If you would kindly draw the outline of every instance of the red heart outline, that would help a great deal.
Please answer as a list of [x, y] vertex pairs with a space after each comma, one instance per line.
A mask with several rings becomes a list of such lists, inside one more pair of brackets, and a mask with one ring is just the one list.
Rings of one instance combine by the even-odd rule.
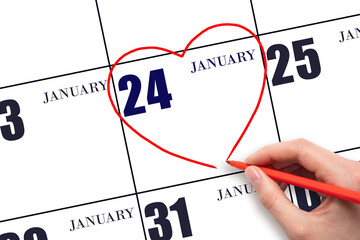
[[215, 166], [198, 161], [182, 156], [167, 150], [158, 145], [154, 142], [144, 136], [131, 126], [121, 115], [117, 110], [115, 105], [112, 99], [110, 91], [110, 83], [112, 74], [114, 69], [121, 60], [132, 53], [143, 50], [151, 49], [163, 51], [172, 54], [181, 58], [183, 58], [189, 47], [192, 43], [204, 33], [212, 29], [219, 27], [225, 26], [229, 26], [238, 27], [248, 32], [255, 38], [259, 45], [261, 50], [264, 66], [264, 74], [262, 86], [259, 98], [256, 106], [251, 116], [237, 141], [236, 142], [226, 160], [227, 161], [230, 157], [243, 137], [245, 133], [250, 125], [258, 109], [261, 102], [265, 86], [266, 81], [267, 67], [267, 61], [265, 56], [265, 52], [262, 44], [259, 39], [252, 31], [245, 27], [239, 24], [231, 23], [222, 23], [220, 24], [216, 24], [206, 28], [199, 33], [193, 38], [190, 40], [181, 54], [175, 52], [164, 48], [154, 46], [142, 47], [131, 50], [122, 55], [112, 66], [109, 73], [107, 81], [107, 89], [108, 97], [113, 108], [115, 112], [125, 125], [129, 128], [140, 137], [160, 150], [168, 154], [173, 156], [193, 163], [212, 168], [216, 168]]

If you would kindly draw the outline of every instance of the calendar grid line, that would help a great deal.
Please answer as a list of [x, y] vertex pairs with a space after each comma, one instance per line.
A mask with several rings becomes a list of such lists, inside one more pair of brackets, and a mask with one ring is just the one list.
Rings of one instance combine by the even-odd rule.
[[[280, 131], [279, 133], [279, 128], [275, 111], [274, 103], [273, 102], [272, 95], [270, 87], [268, 78], [268, 74], [266, 74], [266, 79], [267, 87], [269, 95], [271, 106], [273, 114], [274, 120], [275, 125], [278, 139], [279, 142], [281, 142]], [[254, 21], [256, 32], [256, 34], [260, 41], [260, 37], [259, 33], [256, 19], [255, 12], [252, 0], [250, 0], [251, 7]], [[287, 186], [287, 189], [288, 187], [291, 202], [294, 202], [290, 186]], [[265, 68], [265, 63], [263, 57], [262, 60]], [[265, 56], [264, 56], [265, 58], [267, 57]]]
[[[360, 99], [357, 93], [357, 53], [360, 48], [360, 2], [350, 1], [332, 3], [328, 6], [310, 1], [291, 3], [276, 1], [264, 2], [255, 0], [208, 3], [206, 11], [200, 11], [204, 4], [176, 5], [166, 2], [114, 2], [96, 0], [88, 2], [41, 4], [42, 9], [25, 1], [18, 4], [9, 3], [3, 6], [4, 36], [0, 92], [0, 140], [3, 151], [4, 182], [2, 212], [0, 216], [0, 240], [95, 239], [233, 239], [240, 235], [252, 239], [285, 239], [289, 235], [262, 205], [257, 192], [244, 170], [232, 167], [217, 157], [231, 141], [232, 129], [250, 118], [245, 129], [246, 135], [237, 154], [244, 156], [269, 144], [277, 144], [301, 137], [318, 143], [323, 148], [352, 163], [360, 163], [360, 142], [357, 138], [359, 116], [352, 109]], [[170, 140], [175, 149], [199, 153], [208, 161], [219, 164], [211, 171], [181, 160], [176, 167], [171, 163], [166, 167], [167, 158], [181, 159], [144, 144], [142, 133]], [[302, 212], [311, 212], [323, 204], [323, 199], [317, 191], [287, 183], [283, 195], [291, 205]], [[258, 73], [263, 85], [259, 96], [255, 94], [257, 87]], [[190, 134], [198, 137], [184, 145], [181, 140]], [[255, 111], [251, 106], [255, 97], [258, 102]], [[135, 131], [126, 121], [133, 120]], [[223, 138], [222, 146], [215, 141]], [[219, 128], [212, 122], [223, 123]], [[333, 137], [327, 137], [330, 128]], [[213, 115], [214, 106], [218, 114]], [[337, 109], [343, 109], [342, 115]]]
[[[66, 76], [73, 75], [96, 70], [103, 69], [108, 67], [112, 68], [112, 65], [106, 65], [82, 70], [66, 73], [37, 79], [23, 82], [15, 84], [3, 86], [0, 86], [0, 90], [4, 89], [23, 85], [28, 84], [44, 81]], [[331, 19], [326, 20], [303, 25], [301, 25], [289, 28], [282, 29], [274, 31], [261, 33], [257, 34], [258, 37], [274, 34], [281, 32], [288, 31], [305, 27], [336, 21], [345, 19], [360, 16], [360, 12], [359, 14], [348, 15], [348, 16]], [[232, 42], [247, 39], [253, 37], [248, 35], [248, 37], [232, 39], [230, 40], [219, 42], [187, 49], [189, 50], [193, 50], [206, 47], [214, 46], [220, 44]], [[119, 63], [118, 65], [130, 63], [149, 59], [164, 56], [170, 54], [168, 53], [163, 54], [155, 55], [137, 59], [135, 59]], [[183, 50], [173, 51], [180, 54]]]
[[[86, 72], [93, 71], [106, 68], [110, 68], [114, 65], [113, 64], [109, 65], [106, 65], [99, 67], [82, 70], [77, 71], [58, 75], [54, 75], [54, 76], [37, 79], [20, 83], [11, 85], [2, 86], [1, 85], [0, 90], [13, 87], [44, 81], [49, 80], [56, 78], [72, 75], [79, 74]], [[246, 37], [238, 38], [214, 43], [205, 45], [203, 45], [196, 47], [189, 48], [187, 51], [188, 51], [209, 47], [238, 41], [252, 38], [252, 36], [248, 36]], [[131, 60], [122, 62], [120, 62], [116, 65], [121, 65], [131, 63], [142, 61], [164, 56], [171, 55], [171, 53], [164, 53], [162, 54], [154, 55], [136, 59]], [[173, 52], [180, 53], [184, 51], [185, 50], [177, 50]]]
[[145, 190], [144, 191], [140, 191], [138, 192], [139, 196], [141, 194], [157, 191], [159, 191], [165, 189], [181, 186], [195, 183], [207, 181], [224, 177], [226, 177], [239, 174], [244, 173], [244, 171], [236, 171], [236, 172], [220, 175], [206, 178], [202, 179], [195, 180], [187, 182], [180, 183], [157, 188]]
[[0, 220], [0, 223], [2, 223], [17, 220], [25, 218], [32, 217], [44, 214], [52, 213], [55, 212], [62, 211], [74, 208], [100, 203], [109, 201], [123, 198], [133, 196], [136, 194], [134, 193], [130, 193], [132, 194], [128, 194], [120, 196], [113, 197], [105, 199], [98, 200], [85, 203], [78, 204], [60, 208], [44, 211], [39, 212], [25, 215], [11, 218], [7, 219]]
[[[263, 36], [275, 34], [282, 32], [289, 31], [306, 27], [311, 27], [311, 26], [323, 24], [335, 21], [346, 19], [348, 18], [360, 16], [360, 14], [349, 15], [347, 16], [336, 18], [326, 20], [312, 23], [308, 24], [301, 25], [283, 29], [259, 34], [256, 21], [254, 10], [252, 3], [252, 0], [250, 0], [251, 2], [255, 24], [256, 29], [258, 37]], [[268, 87], [272, 105], [274, 115], [275, 115], [274, 106], [272, 100], [270, 88], [268, 81], [268, 77], [267, 79]], [[290, 186], [288, 186], [289, 194], [292, 202], [294, 203], [293, 194], [291, 189]], [[278, 138], [279, 138], [279, 142], [281, 142], [280, 134], [278, 126], [278, 124], [276, 124], [277, 128]], [[276, 122], [276, 118], [275, 116], [275, 120]], [[296, 195], [296, 191], [294, 194]], [[343, 151], [338, 151], [341, 152]], [[299, 206], [299, 201], [298, 204]]]
[[[279, 130], [276, 115], [271, 91], [268, 79], [268, 75], [266, 73], [266, 79], [267, 87], [269, 95], [271, 105], [274, 119], [278, 140], [280, 143], [281, 141], [280, 133]], [[258, 29], [257, 24], [255, 13], [252, 0], [250, 0], [250, 1], [252, 12], [254, 22], [256, 31], [256, 34], [260, 41], [260, 37]], [[262, 59], [263, 63], [263, 64], [265, 68], [265, 63], [263, 57]], [[265, 57], [266, 59], [266, 56], [262, 56]]]
[[98, 67], [86, 69], [68, 73], [61, 74], [43, 78], [33, 80], [19, 83], [10, 85], [2, 86], [1, 85], [0, 90], [10, 88], [19, 86], [24, 85], [35, 83], [43, 81], [50, 80], [57, 78], [59, 78], [72, 75], [79, 74], [83, 73], [97, 70], [107, 68], [110, 66], [106, 65], [104, 66]]
[[[124, 141], [125, 146], [127, 154], [130, 170], [131, 175], [135, 193], [135, 195], [138, 207], [141, 222], [143, 230], [145, 240], [147, 239], [146, 234], [141, 208], [137, 190], [134, 174], [131, 162], [130, 155], [129, 151], [123, 124], [123, 122], [120, 118], [120, 122], [122, 130]], [[108, 63], [109, 67], [109, 70], [111, 70], [111, 67], [109, 55], [105, 38], [105, 34], [104, 32], [100, 14], [100, 12], [97, 0], [95, 0], [98, 15], [102, 36], [104, 45]], [[120, 109], [116, 94], [116, 90], [113, 77], [111, 73], [112, 86], [113, 85], [116, 100], [116, 104], [119, 111], [120, 111]]]
[[[119, 196], [104, 199], [78, 204], [60, 208], [44, 211], [39, 212], [11, 218], [0, 220], [0, 223], [2, 223], [21, 219], [40, 215], [50, 213], [67, 210], [69, 209], [90, 205], [105, 202], [119, 199], [127, 197], [135, 196], [136, 194], [136, 193], [132, 193]], [[226, 174], [210, 177], [181, 183], [150, 189], [146, 190], [137, 192], [137, 194], [138, 195], [162, 190], [186, 185], [201, 182], [217, 179], [230, 176], [244, 173], [244, 171], [236, 171], [238, 172], [234, 172]], [[333, 153], [338, 153], [360, 149], [360, 145], [359, 147], [357, 147], [341, 150], [335, 152]], [[291, 199], [292, 201], [292, 194], [290, 190], [289, 191]]]
[[340, 153], [350, 151], [356, 150], [360, 149], [360, 145], [359, 147], [355, 147], [341, 150], [340, 150], [333, 152], [337, 154]]
[[27, 218], [36, 216], [55, 212], [62, 211], [74, 208], [81, 207], [94, 204], [110, 201], [133, 196], [152, 192], [159, 191], [166, 189], [182, 186], [191, 184], [201, 182], [222, 178], [244, 173], [244, 171], [237, 171], [230, 173], [216, 176], [185, 182], [177, 184], [170, 185], [162, 187], [145, 190], [144, 191], [140, 191], [136, 193], [132, 193], [114, 197], [98, 200], [69, 206], [60, 208], [53, 209], [25, 215], [6, 219], [0, 220], [0, 224], [1, 223]]
[[274, 34], [282, 32], [289, 31], [301, 28], [308, 27], [316, 25], [318, 25], [335, 21], [337, 21], [349, 18], [356, 17], [360, 16], [360, 12], [359, 14], [348, 15], [348, 16], [336, 18], [326, 20], [312, 23], [308, 24], [301, 25], [293, 27], [277, 30], [269, 32], [261, 33], [258, 35], [262, 36]]
[[[245, 37], [232, 39], [224, 41], [218, 42], [213, 43], [199, 46], [195, 47], [191, 47], [186, 50], [188, 51], [195, 50], [203, 48], [225, 44], [238, 41], [252, 38], [252, 36], [247, 36]], [[120, 62], [116, 65], [121, 65], [131, 63], [154, 58], [170, 55], [172, 55], [172, 53], [165, 53], [161, 54], [145, 57], [122, 62]], [[178, 51], [173, 51], [176, 53], [181, 53], [185, 50], [176, 50]]]

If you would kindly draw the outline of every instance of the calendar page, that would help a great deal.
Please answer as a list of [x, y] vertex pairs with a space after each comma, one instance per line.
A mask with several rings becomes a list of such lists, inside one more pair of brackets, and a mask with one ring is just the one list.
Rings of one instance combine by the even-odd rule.
[[[0, 240], [113, 239], [286, 239], [285, 233], [261, 204], [255, 191], [244, 173], [227, 165], [225, 159], [244, 161], [247, 156], [263, 146], [282, 141], [304, 138], [352, 160], [360, 161], [360, 116], [356, 110], [359, 104], [360, 2], [352, 0], [329, 2], [271, 0], [221, 1], [116, 1], [112, 0], [46, 1], [4, 1], [0, 8], [1, 31], [0, 52], [0, 131], [1, 161]], [[289, 185], [284, 194], [303, 211], [310, 211], [320, 204], [320, 197], [314, 192]]]

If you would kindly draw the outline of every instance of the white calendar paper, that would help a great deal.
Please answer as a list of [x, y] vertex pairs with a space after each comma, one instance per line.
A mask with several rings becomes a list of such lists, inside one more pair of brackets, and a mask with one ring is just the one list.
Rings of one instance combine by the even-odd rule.
[[[325, 4], [307, 0], [298, 2], [278, 0], [266, 1], [255, 0], [243, 1], [228, 0], [219, 2], [199, 1], [81, 1], [14, 1], [2, 3], [0, 9], [0, 138], [1, 160], [0, 240], [119, 239], [286, 239], [285, 233], [261, 204], [256, 193], [243, 172], [232, 168], [224, 162], [253, 113], [260, 95], [265, 71], [263, 57], [267, 59], [266, 83], [259, 108], [244, 136], [231, 156], [232, 160], [244, 160], [247, 156], [265, 145], [298, 138], [305, 138], [345, 157], [359, 161], [360, 135], [358, 107], [359, 103], [360, 4], [356, 1], [339, 1]], [[265, 56], [251, 33], [235, 26], [220, 26], [207, 31], [192, 42], [182, 58], [157, 49], [140, 50], [128, 55], [117, 64], [109, 78], [110, 67], [124, 54], [139, 47], [157, 46], [182, 54], [189, 41], [206, 28], [223, 23], [237, 24], [247, 28], [261, 40]], [[294, 204], [307, 212], [321, 203], [318, 194], [290, 185], [285, 193]], [[167, 154], [140, 137], [120, 120], [110, 103], [108, 90], [120, 115], [142, 135], [166, 150], [217, 167], [209, 168]]]

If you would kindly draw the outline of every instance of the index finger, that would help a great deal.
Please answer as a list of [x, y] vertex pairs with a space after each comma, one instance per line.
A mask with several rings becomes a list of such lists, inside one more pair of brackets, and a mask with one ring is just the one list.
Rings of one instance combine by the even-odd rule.
[[281, 163], [286, 164], [297, 163], [301, 165], [306, 169], [311, 172], [315, 173], [316, 177], [322, 180], [328, 180], [327, 176], [336, 176], [340, 170], [335, 166], [339, 166], [341, 162], [341, 157], [332, 152], [318, 146], [304, 139], [299, 139], [297, 140], [287, 141], [267, 146], [259, 150], [252, 155], [247, 158], [246, 161], [248, 164], [259, 165], [269, 165], [275, 163]]

